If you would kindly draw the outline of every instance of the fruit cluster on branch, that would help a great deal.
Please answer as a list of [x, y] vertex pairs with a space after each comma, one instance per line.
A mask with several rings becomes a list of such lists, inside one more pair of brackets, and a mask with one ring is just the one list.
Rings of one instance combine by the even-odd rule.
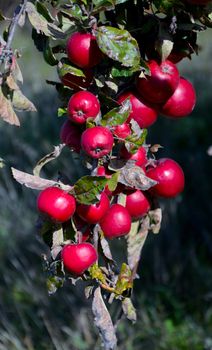
[[[149, 232], [158, 233], [160, 229], [161, 213], [157, 198], [174, 198], [184, 190], [184, 172], [177, 162], [170, 158], [157, 158], [156, 153], [161, 145], [149, 145], [147, 141], [148, 128], [156, 122], [159, 115], [179, 120], [191, 114], [195, 106], [196, 96], [194, 87], [186, 78], [181, 76], [176, 64], [198, 52], [197, 33], [211, 26], [210, 0], [156, 0], [150, 1], [112, 0], [84, 0], [62, 1], [58, 0], [42, 1], [25, 1], [18, 18], [15, 14], [11, 23], [23, 25], [26, 14], [32, 26], [32, 39], [47, 63], [56, 67], [60, 81], [47, 83], [56, 86], [61, 102], [57, 115], [66, 119], [60, 130], [61, 144], [36, 164], [32, 175], [13, 169], [13, 175], [18, 182], [34, 189], [40, 190], [37, 205], [40, 216], [38, 225], [40, 234], [50, 249], [50, 256], [45, 258], [48, 290], [51, 294], [67, 280], [74, 283], [78, 278], [90, 283], [85, 296], [93, 296], [93, 313], [106, 349], [114, 349], [116, 345], [115, 329], [100, 292], [109, 294], [109, 303], [115, 298], [120, 300], [126, 317], [135, 322], [136, 314], [130, 298], [143, 246]], [[12, 124], [20, 124], [13, 109], [35, 110], [34, 106], [20, 91], [17, 82], [22, 81], [16, 59], [20, 56], [9, 48], [9, 56], [6, 51], [11, 42], [5, 34], [0, 47], [0, 59], [3, 66], [1, 77], [1, 99], [0, 114], [4, 120]], [[83, 176], [75, 183], [63, 183], [62, 179], [49, 180], [39, 177], [42, 167], [59, 156], [65, 146], [80, 156], [84, 164], [90, 171], [90, 175]], [[127, 243], [127, 262], [116, 261], [111, 252], [112, 240], [125, 236]], [[14, 59], [8, 66], [8, 56]]]

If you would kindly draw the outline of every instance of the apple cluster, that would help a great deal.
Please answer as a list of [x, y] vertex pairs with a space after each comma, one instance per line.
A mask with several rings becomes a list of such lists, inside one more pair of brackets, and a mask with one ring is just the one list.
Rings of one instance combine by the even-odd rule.
[[[153, 185], [146, 190], [137, 189], [134, 181], [131, 186], [118, 181], [116, 188], [111, 190], [107, 184], [99, 197], [98, 202], [90, 205], [77, 202], [75, 196], [58, 187], [50, 187], [43, 190], [39, 195], [37, 202], [38, 210], [54, 222], [62, 224], [72, 220], [76, 229], [81, 234], [77, 236], [77, 242], [65, 244], [60, 253], [61, 259], [67, 271], [74, 275], [81, 275], [98, 260], [98, 253], [92, 242], [92, 234], [94, 227], [98, 226], [105, 238], [109, 240], [123, 236], [128, 235], [133, 221], [141, 220], [153, 207], [153, 203], [156, 197], [172, 198], [181, 193], [184, 187], [184, 172], [178, 163], [172, 159], [166, 158], [155, 159], [149, 146], [144, 143], [135, 149], [130, 146], [130, 139], [135, 131], [132, 126], [132, 120], [138, 126], [139, 130], [150, 127], [157, 119], [158, 114], [177, 119], [184, 117], [191, 113], [195, 105], [196, 99], [195, 91], [191, 83], [180, 75], [176, 65], [170, 60], [159, 61], [153, 60], [148, 60], [149, 75], [136, 76], [133, 88], [119, 92], [115, 98], [118, 106], [122, 106], [126, 101], [130, 101], [130, 110], [127, 118], [123, 123], [112, 125], [102, 125], [101, 104], [97, 95], [92, 92], [93, 78], [92, 68], [105, 59], [98, 46], [94, 34], [79, 32], [74, 32], [68, 40], [66, 49], [68, 58], [71, 63], [82, 69], [84, 76], [78, 76], [68, 73], [61, 77], [62, 83], [73, 90], [67, 106], [67, 113], [68, 117], [61, 129], [60, 134], [61, 141], [73, 151], [89, 158], [95, 165], [92, 170], [92, 175], [109, 179], [115, 174], [116, 170], [112, 168], [110, 163], [111, 159], [130, 165], [132, 174], [135, 168], [148, 180], [153, 180]], [[124, 203], [119, 203], [120, 194], [124, 195]]]

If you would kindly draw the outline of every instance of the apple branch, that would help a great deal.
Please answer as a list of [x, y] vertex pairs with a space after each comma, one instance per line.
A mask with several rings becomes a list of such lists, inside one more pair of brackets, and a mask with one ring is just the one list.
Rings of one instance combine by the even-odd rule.
[[13, 38], [14, 38], [15, 31], [21, 16], [24, 12], [26, 7], [27, 1], [28, 0], [22, 0], [22, 4], [19, 5], [16, 9], [14, 13], [13, 18], [10, 25], [9, 30], [9, 34], [5, 48], [5, 51], [10, 50]]

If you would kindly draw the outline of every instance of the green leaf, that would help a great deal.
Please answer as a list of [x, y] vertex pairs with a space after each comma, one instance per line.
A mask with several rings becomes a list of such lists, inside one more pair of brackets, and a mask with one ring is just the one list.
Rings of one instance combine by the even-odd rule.
[[114, 173], [107, 182], [108, 189], [112, 192], [115, 191], [116, 188], [118, 183], [119, 173], [118, 171]]
[[34, 4], [30, 2], [27, 2], [26, 9], [30, 23], [37, 32], [38, 33], [44, 33], [47, 37], [51, 36], [52, 39], [63, 39], [67, 36], [66, 35], [62, 30], [52, 23], [48, 22], [45, 17], [42, 16], [37, 10]]
[[185, 4], [184, 1], [176, 0], [153, 0], [153, 4], [155, 5], [158, 10], [164, 13], [166, 13], [170, 11], [173, 11], [173, 8], [177, 8], [181, 9], [185, 8]]
[[125, 145], [128, 151], [133, 154], [136, 153], [139, 148], [145, 143], [147, 135], [147, 129], [142, 129], [141, 128], [142, 132], [139, 136], [137, 134], [133, 134], [129, 136], [125, 139]]
[[129, 99], [126, 99], [122, 104], [122, 105], [113, 109], [103, 116], [101, 120], [101, 125], [106, 126], [114, 126], [122, 124], [127, 120], [130, 114], [131, 110], [132, 107]]
[[61, 9], [61, 14], [70, 18], [72, 18], [76, 19], [81, 20], [83, 15], [82, 12], [82, 11], [79, 5], [78, 4], [74, 4], [70, 6], [69, 5], [65, 5], [64, 8]]
[[136, 72], [132, 69], [121, 68], [113, 67], [111, 71], [111, 75], [115, 78], [120, 77], [127, 77], [125, 78], [129, 77], [134, 76], [132, 75]]
[[39, 14], [34, 4], [30, 2], [27, 2], [26, 9], [26, 11], [28, 15], [29, 20], [31, 24], [35, 29], [37, 32], [38, 33], [43, 33], [47, 36], [50, 36], [51, 34], [48, 27], [48, 22], [43, 16]]
[[89, 176], [89, 175], [81, 178], [75, 183], [74, 188], [74, 193], [76, 200], [80, 203], [90, 205], [88, 204], [93, 204], [98, 202], [100, 193], [104, 190], [105, 185], [106, 185], [108, 180], [104, 177], [94, 176]]
[[52, 50], [52, 47], [50, 45], [50, 41], [48, 37], [47, 40], [45, 42], [43, 50], [43, 55], [45, 60], [49, 65], [54, 66], [58, 64], [58, 60], [55, 56]]
[[47, 7], [45, 6], [43, 2], [39, 1], [37, 1], [36, 4], [36, 8], [39, 13], [49, 22], [54, 22], [54, 19], [51, 14]]
[[67, 59], [63, 59], [59, 62], [58, 67], [58, 75], [61, 77], [65, 76], [67, 74], [75, 75], [76, 76], [85, 77], [85, 76], [84, 72], [80, 69], [72, 66], [68, 60]]
[[64, 145], [60, 144], [60, 145], [54, 147], [54, 151], [48, 154], [38, 161], [36, 165], [33, 170], [33, 174], [36, 176], [39, 176], [42, 168], [43, 168], [44, 164], [45, 165], [51, 161], [57, 159], [60, 155], [63, 149]]
[[97, 29], [97, 39], [98, 45], [102, 52], [109, 57], [114, 60], [120, 62], [123, 66], [130, 67], [139, 67], [140, 63], [140, 51], [137, 42], [131, 35], [128, 31], [119, 29], [112, 27], [106, 26], [102, 26]]
[[67, 108], [58, 108], [58, 117], [68, 116], [67, 115]]
[[114, 9], [115, 5], [115, 0], [93, 0], [93, 4], [95, 5], [94, 10], [93, 9], [92, 14], [95, 14], [101, 11], [104, 11]]
[[115, 4], [115, 0], [93, 0], [93, 5], [94, 3], [95, 7], [103, 7], [112, 6], [110, 5], [114, 6]]

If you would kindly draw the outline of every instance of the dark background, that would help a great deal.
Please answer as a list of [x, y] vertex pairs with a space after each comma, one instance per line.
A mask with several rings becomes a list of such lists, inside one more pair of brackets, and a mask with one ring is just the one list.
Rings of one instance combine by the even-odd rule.
[[[159, 153], [159, 157], [170, 157], [178, 161], [185, 171], [186, 185], [184, 193], [176, 199], [161, 201], [163, 212], [163, 225], [159, 235], [150, 235], [144, 248], [139, 269], [140, 279], [135, 281], [134, 300], [138, 314], [138, 321], [134, 326], [124, 319], [118, 324], [119, 350], [212, 350], [212, 271], [211, 188], [211, 158], [207, 152], [211, 144], [212, 120], [211, 116], [212, 104], [212, 68], [211, 64], [212, 46], [210, 39], [211, 31], [199, 34], [200, 53], [190, 61], [186, 59], [179, 65], [180, 72], [194, 84], [197, 94], [197, 105], [192, 115], [179, 121], [175, 121], [160, 117], [156, 124], [149, 129], [148, 143], [160, 143], [164, 147]], [[36, 192], [19, 186], [11, 177], [10, 166], [29, 172], [40, 158], [52, 150], [52, 145], [59, 145], [59, 131], [64, 119], [57, 117], [58, 100], [54, 88], [45, 84], [45, 79], [57, 79], [55, 69], [47, 66], [33, 45], [30, 36], [30, 30], [18, 30], [13, 46], [19, 48], [23, 56], [19, 61], [24, 77], [23, 91], [36, 105], [38, 112], [33, 114], [27, 113], [20, 115], [21, 127], [17, 128], [0, 121], [0, 156], [6, 160], [7, 166], [0, 170], [0, 350], [80, 350], [101, 349], [96, 330], [93, 326], [89, 302], [85, 300], [81, 286], [74, 288], [67, 285], [50, 298], [47, 293], [41, 255], [47, 250], [35, 232], [36, 212]], [[77, 157], [65, 150], [60, 158], [46, 167], [42, 175], [51, 178], [56, 178], [59, 169], [75, 180], [80, 176], [83, 170]], [[115, 304], [111, 311], [113, 318], [117, 316], [119, 306]], [[6, 2], [0, 1], [0, 8], [4, 7]], [[11, 1], [13, 7], [15, 2]]]

